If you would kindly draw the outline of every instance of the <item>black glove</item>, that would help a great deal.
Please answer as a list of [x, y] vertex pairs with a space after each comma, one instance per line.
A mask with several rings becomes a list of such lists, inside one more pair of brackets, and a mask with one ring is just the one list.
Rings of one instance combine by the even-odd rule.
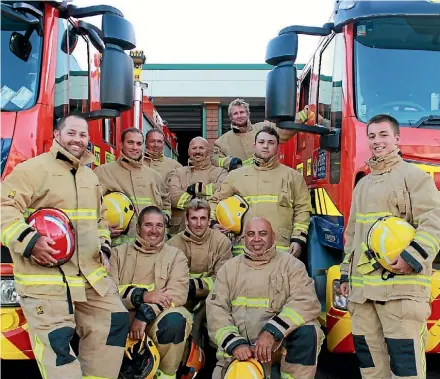
[[156, 318], [156, 314], [155, 313], [151, 306], [146, 304], [141, 304], [137, 309], [135, 314], [135, 318], [148, 324], [152, 323]]
[[233, 157], [230, 162], [229, 165], [229, 172], [234, 170], [238, 168], [238, 165], [242, 165], [242, 160], [240, 158], [234, 157]]
[[203, 183], [201, 182], [196, 182], [198, 183], [191, 184], [191, 185], [187, 187], [186, 192], [191, 195], [194, 199], [198, 193], [202, 192], [203, 188]]
[[101, 245], [101, 247], [100, 251], [107, 256], [108, 259], [110, 259], [111, 255], [111, 251], [109, 247], [106, 245]]
[[193, 300], [196, 296], [196, 287], [195, 283], [193, 279], [189, 279], [189, 284], [188, 297], [188, 301]]
[[148, 289], [142, 288], [136, 288], [132, 291], [130, 299], [135, 308], [137, 308], [144, 303], [143, 301], [144, 293], [149, 291], [146, 290]]

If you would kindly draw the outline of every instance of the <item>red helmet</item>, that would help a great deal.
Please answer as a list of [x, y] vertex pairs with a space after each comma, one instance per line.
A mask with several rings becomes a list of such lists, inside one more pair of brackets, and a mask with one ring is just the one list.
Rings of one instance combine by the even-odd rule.
[[75, 235], [71, 221], [63, 211], [53, 208], [40, 208], [32, 213], [27, 219], [26, 222], [38, 232], [42, 236], [50, 237], [54, 240], [55, 244], [51, 246], [54, 250], [59, 250], [58, 254], [53, 255], [53, 258], [57, 260], [57, 263], [53, 266], [60, 266], [70, 260], [75, 250]]
[[180, 379], [191, 379], [196, 377], [198, 372], [204, 367], [205, 361], [205, 356], [204, 352], [201, 347], [196, 344], [190, 335], [187, 340], [185, 349], [180, 366], [178, 372]]

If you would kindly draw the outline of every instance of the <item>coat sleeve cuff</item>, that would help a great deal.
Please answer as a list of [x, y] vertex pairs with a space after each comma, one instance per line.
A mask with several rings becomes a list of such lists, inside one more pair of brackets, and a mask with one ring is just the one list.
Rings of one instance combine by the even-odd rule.
[[100, 249], [102, 253], [106, 255], [109, 260], [111, 256], [111, 249], [106, 244], [102, 244], [104, 245], [101, 245], [101, 249]]
[[349, 278], [348, 275], [344, 274], [341, 274], [340, 279], [340, 284], [347, 282], [349, 282]]
[[423, 267], [418, 261], [415, 257], [406, 250], [404, 250], [400, 255], [401, 257], [406, 263], [412, 267], [415, 273], [420, 273], [423, 269]]
[[301, 247], [302, 251], [305, 251], [306, 247], [306, 241], [298, 237], [292, 237], [290, 240], [290, 244], [292, 244], [294, 242], [299, 243]]
[[[239, 337], [234, 337], [229, 341], [228, 342], [227, 341], [228, 337], [225, 339], [223, 343], [222, 343], [222, 347], [227, 354], [231, 355], [235, 348], [241, 345], [249, 345], [248, 341], [242, 337], [241, 336]], [[226, 341], [228, 343], [225, 344], [225, 343]], [[226, 345], [225, 346], [223, 346], [224, 344]]]
[[31, 254], [34, 247], [38, 240], [41, 236], [39, 233], [35, 232], [35, 233], [30, 239], [25, 248], [23, 252], [23, 256], [26, 258], [29, 258]]
[[268, 324], [265, 325], [262, 330], [265, 331], [266, 331], [272, 335], [275, 339], [277, 341], [279, 341], [283, 339], [284, 338], [284, 334], [273, 324], [268, 323]]
[[284, 338], [291, 330], [291, 326], [278, 315], [276, 315], [270, 319], [266, 324], [264, 327], [268, 332], [273, 331]]

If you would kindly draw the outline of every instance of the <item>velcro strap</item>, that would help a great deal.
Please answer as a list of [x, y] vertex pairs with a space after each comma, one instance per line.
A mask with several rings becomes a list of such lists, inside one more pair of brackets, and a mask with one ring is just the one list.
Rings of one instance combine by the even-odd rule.
[[422, 257], [422, 258], [426, 260], [428, 258], [428, 254], [423, 247], [416, 242], [415, 241], [411, 241], [410, 246], [414, 248]]

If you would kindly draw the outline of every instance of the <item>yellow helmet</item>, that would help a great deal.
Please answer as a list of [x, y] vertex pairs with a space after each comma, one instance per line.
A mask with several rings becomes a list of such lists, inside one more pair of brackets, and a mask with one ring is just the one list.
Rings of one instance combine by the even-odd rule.
[[119, 379], [153, 379], [158, 368], [160, 360], [160, 356], [158, 351], [152, 340], [145, 334], [141, 340], [134, 340], [129, 337], [127, 338], [123, 360], [119, 375]]
[[245, 361], [234, 360], [229, 366], [223, 379], [263, 379], [266, 377], [263, 366], [255, 359], [252, 358]]
[[414, 227], [404, 220], [400, 218], [392, 216], [387, 216], [378, 219], [371, 227], [368, 233], [367, 240], [367, 245], [374, 255], [375, 260], [384, 268], [392, 273], [393, 271], [389, 264], [396, 259], [410, 243], [413, 239], [415, 235], [415, 231]]
[[249, 208], [248, 204], [240, 195], [235, 195], [230, 197], [219, 202], [216, 208], [216, 215], [217, 219], [221, 226], [237, 234], [241, 234], [243, 226], [243, 222], [242, 221], [245, 215]]
[[134, 214], [134, 207], [130, 199], [124, 194], [120, 192], [112, 192], [104, 196], [104, 203], [107, 209], [107, 218], [110, 226], [120, 228], [118, 229], [126, 230], [129, 225], [132, 218]]

